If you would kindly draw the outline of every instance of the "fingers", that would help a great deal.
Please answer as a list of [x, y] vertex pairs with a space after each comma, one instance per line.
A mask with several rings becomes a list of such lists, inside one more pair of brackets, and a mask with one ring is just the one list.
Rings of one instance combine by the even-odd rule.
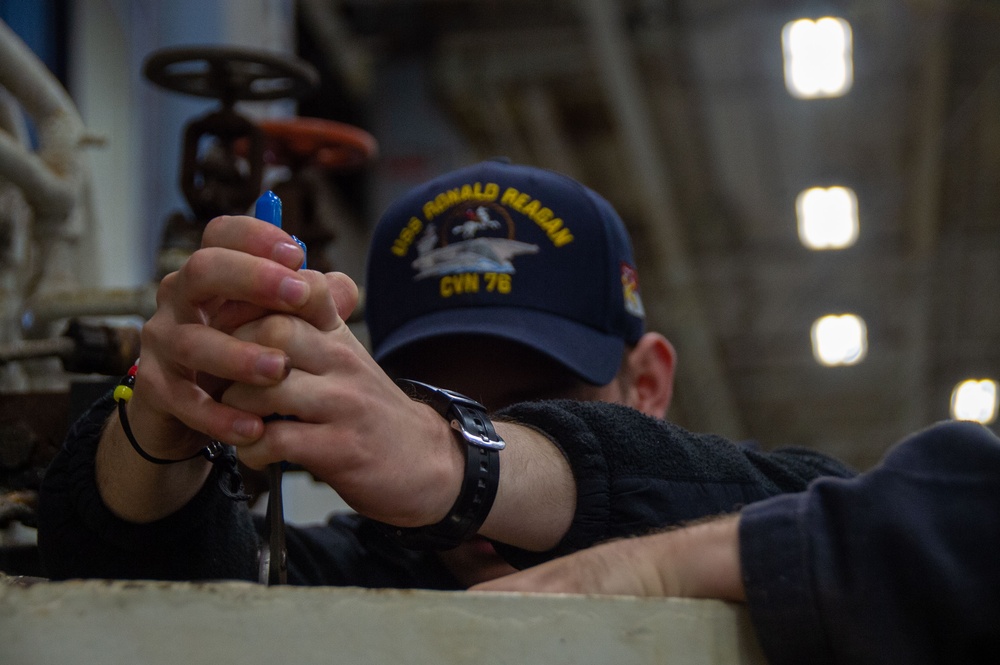
[[288, 461], [299, 463], [294, 454], [295, 450], [294, 446], [281, 445], [291, 440], [289, 436], [277, 436], [273, 433], [280, 428], [293, 432], [302, 429], [307, 425], [288, 420], [276, 421], [271, 418], [265, 426], [267, 434], [245, 445], [239, 446], [237, 452], [241, 463], [255, 470], [262, 470], [269, 464], [277, 462]]
[[211, 220], [203, 233], [202, 248], [193, 254], [174, 276], [169, 289], [164, 291], [161, 284], [162, 297], [158, 296], [158, 306], [169, 300], [177, 310], [181, 319], [187, 319], [205, 311], [214, 312], [222, 304], [232, 301], [247, 304], [235, 310], [243, 319], [234, 318], [232, 308], [224, 322], [231, 329], [267, 310], [292, 311], [306, 304], [310, 297], [308, 281], [302, 278], [297, 269], [303, 261], [303, 251], [284, 231], [273, 225], [248, 217], [225, 216]]
[[373, 518], [403, 526], [416, 526], [440, 521], [459, 493], [464, 462], [449, 423], [427, 405], [412, 400], [382, 371], [345, 324], [324, 332], [295, 315], [273, 314], [243, 326], [232, 334], [239, 340], [281, 349], [291, 357], [292, 369], [287, 378], [274, 385], [233, 384], [227, 388], [219, 400], [238, 410], [263, 416], [278, 414], [294, 419], [268, 421], [261, 439], [239, 449], [240, 460], [256, 469], [281, 459], [296, 463], [336, 489], [354, 509]]
[[176, 327], [174, 337], [162, 344], [171, 357], [184, 359], [184, 365], [196, 371], [226, 380], [246, 382], [255, 385], [270, 385], [282, 380], [287, 376], [291, 368], [291, 360], [287, 353], [279, 349], [266, 347], [250, 342], [245, 342], [210, 328], [194, 324], [187, 324]]
[[[332, 486], [356, 511], [378, 520], [403, 526], [430, 524], [442, 519], [458, 495], [465, 463], [449, 423], [427, 405], [410, 399], [372, 362], [366, 362], [361, 346], [356, 354], [339, 355], [335, 370], [321, 376], [295, 369], [277, 386], [262, 387], [234, 384], [226, 390], [220, 401], [238, 409], [263, 415], [279, 414], [295, 418], [267, 421], [263, 435], [251, 444], [238, 449], [240, 460], [255, 469], [282, 459], [301, 465], [316, 477]], [[324, 355], [325, 348], [316, 353]]]
[[295, 316], [321, 331], [333, 330], [342, 325], [342, 320], [326, 275], [315, 271], [304, 270], [300, 272], [310, 286], [309, 297], [295, 312]]
[[323, 276], [319, 272], [297, 269], [302, 263], [302, 250], [283, 231], [272, 225], [249, 217], [219, 217], [208, 225], [203, 236], [203, 245], [168, 282], [170, 289], [161, 288], [158, 305], [170, 300], [180, 320], [199, 320], [225, 331], [230, 331], [270, 311], [294, 313], [318, 328], [325, 330], [334, 328], [355, 309], [358, 298], [357, 285], [342, 272]]
[[236, 250], [218, 247], [200, 249], [190, 257], [176, 274], [171, 291], [166, 293], [182, 318], [195, 317], [200, 310], [216, 301], [239, 301], [278, 311], [292, 311], [306, 304], [310, 296], [308, 282], [295, 270], [273, 261]]
[[206, 227], [202, 237], [202, 248], [219, 247], [234, 250], [261, 258], [269, 259], [293, 270], [301, 266], [304, 258], [302, 249], [289, 235], [275, 225], [245, 216], [224, 216], [213, 219]]
[[[254, 441], [264, 433], [260, 413], [216, 401], [231, 383], [260, 388], [281, 383], [289, 374], [294, 356], [303, 371], [321, 374], [337, 353], [317, 353], [318, 334], [343, 328], [343, 334], [352, 339], [339, 313], [341, 308], [351, 312], [357, 303], [357, 286], [345, 275], [299, 270], [303, 257], [301, 248], [279, 228], [249, 217], [219, 217], [206, 226], [202, 245], [177, 272], [165, 277], [157, 294], [158, 309], [143, 329], [143, 372], [147, 377], [145, 406], [161, 414], [161, 421], [176, 419], [194, 430], [234, 443]], [[292, 316], [275, 316], [274, 311]], [[273, 399], [268, 393], [261, 399]]]
[[358, 301], [358, 287], [346, 274], [340, 273], [323, 274], [315, 271], [303, 270], [297, 274], [309, 285], [309, 298], [292, 312], [295, 316], [321, 331], [331, 331], [341, 326], [354, 310]]
[[330, 293], [336, 307], [341, 318], [346, 321], [353, 313], [358, 304], [359, 296], [359, 292], [357, 284], [349, 277], [345, 273], [336, 272], [325, 275]]
[[342, 273], [331, 273], [325, 275], [315, 271], [303, 270], [296, 272], [295, 278], [302, 281], [307, 287], [308, 295], [304, 301], [293, 306], [286, 300], [287, 308], [275, 307], [268, 308], [261, 299], [250, 301], [230, 299], [222, 301], [218, 306], [212, 307], [211, 326], [227, 332], [231, 332], [246, 323], [262, 317], [273, 311], [284, 311], [295, 315], [320, 330], [332, 330], [338, 327], [350, 314], [356, 306], [358, 298], [358, 289], [354, 282], [347, 276]]
[[327, 402], [324, 382], [324, 378], [294, 368], [287, 380], [279, 384], [264, 386], [256, 386], [240, 383], [234, 384], [226, 389], [222, 401], [226, 404], [243, 411], [264, 416], [278, 414], [305, 422], [319, 422], [328, 418], [331, 411], [335, 411]]
[[[290, 369], [290, 361], [283, 351], [240, 340], [224, 332], [204, 324], [205, 314], [196, 312], [185, 315], [183, 297], [167, 294], [156, 312], [142, 328], [142, 350], [148, 364], [155, 362], [179, 379], [192, 377], [199, 373], [213, 375], [227, 380], [248, 382], [257, 385], [276, 382], [285, 377]], [[160, 292], [175, 290], [174, 281], [168, 276], [161, 285]]]
[[[249, 217], [218, 217], [206, 227], [201, 248], [178, 271], [162, 279], [157, 295], [157, 311], [143, 327], [141, 387], [142, 398], [133, 405], [137, 418], [149, 421], [152, 441], [170, 447], [181, 423], [192, 430], [235, 445], [257, 441], [265, 432], [260, 415], [215, 400], [232, 383], [261, 387], [276, 384], [287, 377], [292, 365], [290, 356], [281, 346], [306, 337], [282, 333], [280, 327], [268, 335], [235, 337], [229, 333], [272, 312], [285, 312], [301, 317], [300, 324], [313, 331], [337, 329], [342, 323], [335, 297], [351, 309], [357, 301], [357, 287], [345, 276], [330, 278], [314, 271], [298, 271], [304, 257], [301, 249], [282, 229]], [[317, 356], [301, 345], [293, 348], [302, 357]], [[268, 337], [276, 343], [267, 345]]]
[[214, 328], [230, 333], [246, 323], [263, 317], [276, 311], [294, 314], [318, 328], [325, 330], [337, 327], [341, 320], [324, 276], [314, 271], [300, 271], [295, 275], [308, 287], [308, 295], [305, 301], [298, 305], [289, 309], [279, 308], [269, 308], [257, 303], [238, 300], [226, 300], [213, 309], [210, 323]]
[[177, 418], [186, 427], [193, 431], [203, 433], [212, 439], [236, 446], [247, 445], [259, 440], [264, 433], [264, 420], [255, 414], [248, 413], [216, 401], [203, 392], [188, 390], [174, 395], [171, 399], [172, 403], [167, 405], [171, 412], [178, 414]]
[[166, 277], [161, 284], [157, 311], [142, 328], [142, 360], [137, 380], [135, 408], [139, 411], [138, 418], [145, 411], [151, 430], [146, 433], [155, 446], [168, 447], [178, 437], [177, 424], [182, 423], [189, 429], [235, 445], [255, 440], [263, 434], [263, 424], [259, 416], [216, 402], [209, 390], [214, 384], [219, 395], [225, 386], [235, 381], [256, 385], [269, 385], [282, 380], [290, 371], [291, 361], [284, 351], [241, 340], [205, 324], [211, 316], [188, 299], [189, 295], [184, 292], [181, 274]]
[[129, 402], [129, 411], [133, 418], [133, 428], [142, 431], [144, 446], [155, 455], [157, 450], [165, 451], [157, 456], [168, 458], [179, 457], [169, 451], [174, 448], [181, 449], [190, 445], [191, 438], [197, 433], [235, 445], [242, 445], [259, 439], [264, 433], [262, 418], [217, 402], [192, 380], [193, 373], [174, 367], [161, 365], [157, 356], [151, 355], [144, 358], [137, 373], [133, 399]]

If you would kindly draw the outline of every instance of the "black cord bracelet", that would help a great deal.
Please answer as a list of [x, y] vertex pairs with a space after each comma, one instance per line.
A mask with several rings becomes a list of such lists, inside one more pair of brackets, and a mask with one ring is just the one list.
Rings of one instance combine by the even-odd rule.
[[225, 449], [221, 442], [214, 440], [191, 456], [180, 459], [167, 459], [154, 457], [141, 448], [131, 429], [128, 419], [126, 406], [133, 394], [138, 362], [130, 368], [127, 374], [123, 377], [114, 391], [113, 397], [117, 403], [120, 423], [128, 441], [136, 452], [144, 459], [152, 463], [163, 465], [184, 462], [199, 457], [203, 457], [213, 463], [223, 455]]

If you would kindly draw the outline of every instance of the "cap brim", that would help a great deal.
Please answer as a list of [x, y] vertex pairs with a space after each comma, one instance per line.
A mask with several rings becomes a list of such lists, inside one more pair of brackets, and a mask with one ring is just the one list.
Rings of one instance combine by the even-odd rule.
[[439, 311], [413, 319], [386, 336], [373, 355], [379, 362], [411, 344], [441, 336], [461, 334], [471, 334], [497, 337], [520, 343], [539, 352], [560, 363], [591, 384], [606, 385], [612, 380], [619, 370], [625, 346], [624, 340], [619, 336], [603, 333], [587, 326], [541, 311], [491, 306], [479, 308], [464, 308]]

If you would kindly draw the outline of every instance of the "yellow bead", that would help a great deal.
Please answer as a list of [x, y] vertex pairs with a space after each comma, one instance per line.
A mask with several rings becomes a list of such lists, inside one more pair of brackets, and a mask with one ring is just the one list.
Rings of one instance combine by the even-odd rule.
[[113, 395], [115, 401], [120, 401], [124, 400], [126, 403], [131, 399], [133, 392], [132, 388], [122, 385], [118, 385], [115, 389]]

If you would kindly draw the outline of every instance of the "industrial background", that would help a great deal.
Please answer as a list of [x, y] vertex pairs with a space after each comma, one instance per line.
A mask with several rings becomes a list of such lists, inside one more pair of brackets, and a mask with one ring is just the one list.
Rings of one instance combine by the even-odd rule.
[[[947, 417], [952, 391], [962, 379], [1000, 378], [1000, 3], [990, 0], [203, 0], [55, 0], [48, 2], [0, 2], [3, 33], [0, 205], [0, 363], [0, 417], [5, 525], [30, 513], [30, 493], [49, 450], [115, 363], [89, 364], [81, 354], [133, 349], [128, 332], [151, 313], [156, 280], [191, 248], [192, 235], [218, 205], [182, 183], [205, 183], [212, 171], [205, 155], [184, 158], [185, 129], [210, 116], [250, 118], [233, 143], [244, 165], [253, 159], [245, 140], [263, 127], [264, 183], [284, 187], [301, 229], [323, 247], [318, 259], [361, 280], [368, 230], [393, 196], [443, 171], [495, 155], [566, 172], [603, 194], [616, 206], [633, 234], [649, 325], [670, 337], [681, 358], [672, 420], [691, 429], [756, 440], [765, 448], [794, 444], [816, 448], [864, 470], [905, 434]], [[825, 16], [841, 18], [851, 26], [852, 86], [836, 98], [802, 99], [790, 93], [785, 80], [781, 31], [792, 20]], [[804, 247], [797, 231], [796, 198], [808, 187], [848, 186], [856, 193], [859, 233], [853, 246], [815, 252]], [[822, 366], [813, 355], [809, 330], [819, 316], [850, 312], [867, 324], [867, 354], [853, 366]], [[239, 67], [227, 70], [221, 47], [262, 55], [263, 69], [248, 68], [251, 78], [278, 72], [294, 84], [264, 91], [242, 86]], [[208, 58], [204, 69], [173, 71], [171, 63]], [[299, 124], [296, 139], [282, 133], [294, 116], [321, 121]], [[42, 60], [33, 65], [21, 40]]]

